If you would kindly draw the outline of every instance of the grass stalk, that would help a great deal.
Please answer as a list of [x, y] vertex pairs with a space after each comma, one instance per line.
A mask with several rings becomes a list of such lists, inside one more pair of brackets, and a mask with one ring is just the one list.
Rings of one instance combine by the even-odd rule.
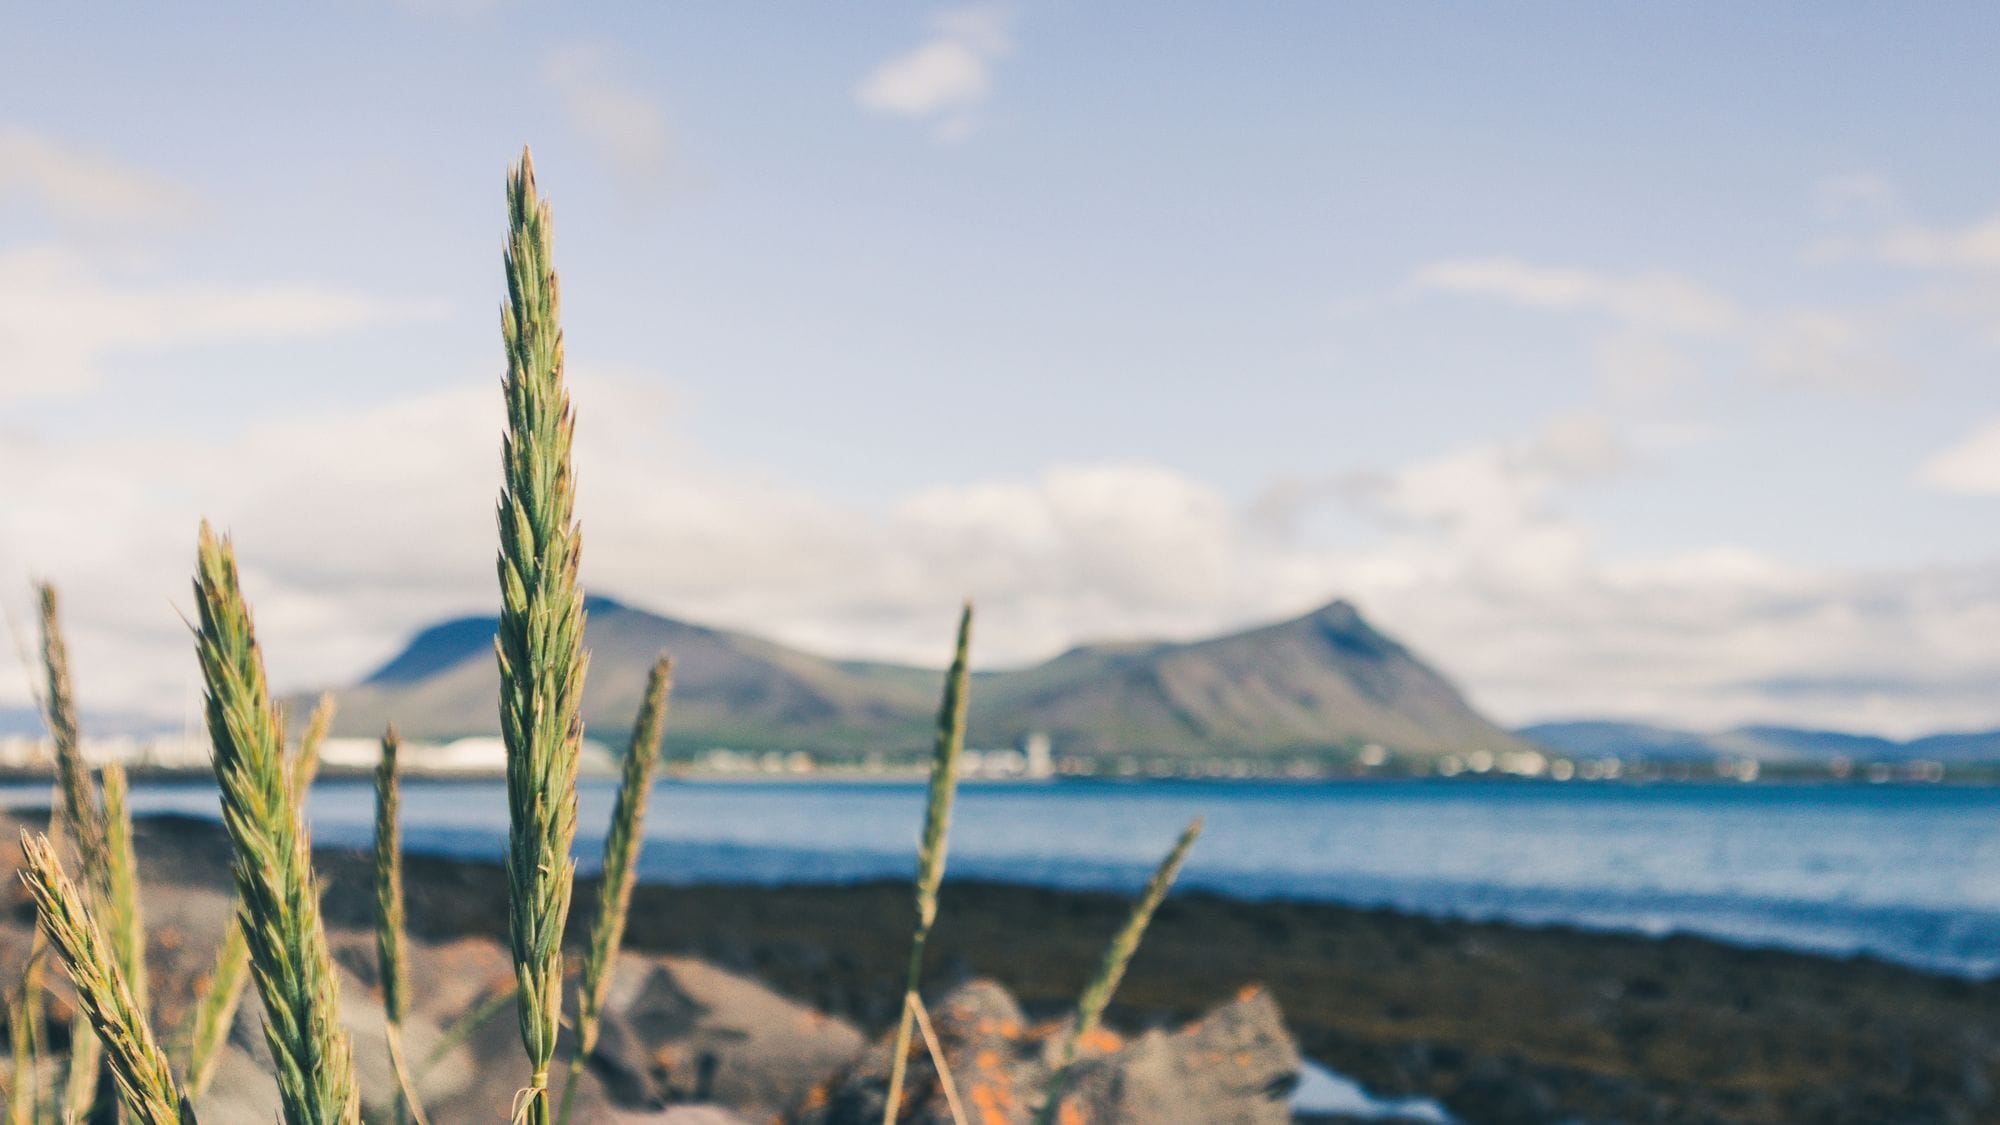
[[131, 1117], [142, 1125], [176, 1125], [193, 1121], [193, 1113], [173, 1079], [167, 1058], [154, 1039], [144, 1013], [126, 980], [110, 944], [83, 901], [83, 897], [65, 873], [48, 837], [21, 834], [27, 865], [23, 878], [37, 907], [41, 927], [74, 982], [79, 1001], [106, 1052], [120, 1097]]
[[1058, 1060], [1037, 1120], [1039, 1125], [1055, 1122], [1062, 1096], [1082, 1041], [1098, 1027], [1103, 1015], [1141, 941], [1152, 916], [1165, 897], [1203, 826], [1199, 817], [1190, 823], [1154, 872], [1126, 922], [1110, 943], [1097, 971], [1078, 998], [1075, 1015], [1059, 1049]]
[[[231, 911], [216, 958], [197, 997], [193, 1023], [189, 1038], [185, 1082], [190, 1099], [200, 1100], [212, 1080], [226, 1040], [250, 979], [250, 956], [248, 943], [239, 920], [240, 904]], [[320, 749], [335, 711], [332, 694], [323, 695], [310, 716], [291, 767], [295, 799], [302, 805], [317, 773]]]
[[321, 749], [335, 712], [335, 700], [330, 692], [321, 696], [309, 716], [299, 742], [296, 754], [291, 764], [292, 786], [295, 800], [303, 807], [319, 769]]
[[44, 1018], [42, 974], [48, 950], [46, 936], [38, 927], [31, 942], [30, 955], [24, 969], [20, 990], [8, 1003], [10, 1072], [9, 1076], [7, 1118], [8, 1125], [33, 1125], [40, 1120], [43, 1098], [40, 1084], [41, 1038]]
[[914, 991], [906, 994], [906, 1006], [913, 1017], [925, 1043], [941, 1085], [954, 1125], [966, 1125], [968, 1120], [944, 1052], [921, 997]]
[[[29, 956], [23, 969], [19, 992], [10, 1005], [10, 1054], [14, 1068], [7, 1113], [10, 1125], [28, 1125], [41, 1122], [44, 1105], [55, 1093], [41, 1089], [41, 1061], [44, 1053], [47, 1016], [46, 975], [50, 951], [46, 934], [37, 926], [31, 937]], [[48, 836], [53, 850], [61, 854], [64, 820], [60, 785], [52, 793]], [[93, 1035], [86, 1030], [85, 1038], [94, 1041]]]
[[582, 595], [577, 582], [581, 538], [575, 522], [571, 449], [573, 416], [564, 379], [559, 287], [552, 261], [552, 213], [537, 192], [531, 158], [526, 150], [508, 180], [509, 235], [505, 255], [508, 300], [502, 311], [507, 427], [503, 445], [504, 483], [498, 506], [501, 611], [496, 645], [501, 683], [501, 727], [506, 750], [510, 827], [507, 860], [510, 888], [510, 941], [520, 991], [519, 1024], [531, 1074], [521, 1097], [521, 1115], [532, 1125], [550, 1121], [549, 1072], [557, 1041], [563, 973], [561, 942], [573, 891], [577, 769], [582, 729], [580, 702], [587, 666]]
[[140, 1011], [149, 1009], [145, 940], [138, 890], [137, 862], [128, 802], [129, 784], [122, 765], [108, 762], [100, 770], [103, 803], [105, 872], [97, 903], [111, 946]]
[[[99, 895], [110, 879], [106, 850], [104, 812], [99, 788], [81, 751], [81, 730], [65, 640], [60, 621], [59, 597], [53, 584], [38, 585], [42, 648], [43, 691], [36, 692], [53, 745], [62, 816], [60, 822], [79, 858], [86, 886]], [[100, 1095], [108, 1096], [103, 1053], [83, 1011], [78, 1011], [71, 1024], [71, 1048], [61, 1104], [72, 1120], [95, 1120], [110, 1114], [111, 1108]], [[51, 838], [61, 836], [52, 817]]]
[[70, 1050], [61, 1099], [62, 1117], [65, 1122], [94, 1122], [104, 1119], [108, 1107], [100, 1103], [99, 1095], [108, 1072], [108, 1063], [104, 1048], [86, 1010], [79, 1007], [70, 1024]]
[[312, 868], [309, 839], [268, 688], [249, 608], [242, 594], [232, 544], [202, 524], [194, 591], [199, 615], [197, 650], [206, 685], [206, 714], [224, 822], [233, 847], [232, 870], [253, 975], [267, 1014], [266, 1039], [273, 1055], [285, 1118], [289, 1125], [354, 1125], [360, 1120], [350, 1043], [339, 1023], [337, 986], [321, 918], [318, 887]]
[[576, 1043], [556, 1120], [561, 1125], [568, 1123], [582, 1071], [595, 1046], [603, 1009], [626, 924], [637, 876], [637, 863], [643, 843], [643, 824], [660, 748], [672, 678], [672, 661], [662, 654], [652, 668], [622, 767], [621, 779], [606, 840], [597, 905], [581, 975], [575, 1031]]
[[384, 999], [387, 1044], [398, 1085], [393, 1112], [397, 1125], [423, 1125], [425, 1118], [404, 1057], [402, 1034], [409, 1008], [409, 990], [399, 816], [398, 736], [392, 725], [382, 738], [381, 757], [375, 775], [374, 887], [376, 895], [375, 930], [379, 973]]
[[186, 1066], [183, 1072], [190, 1099], [198, 1100], [205, 1094], [221, 1058], [222, 1050], [250, 979], [250, 954], [247, 939], [238, 918], [239, 906], [227, 922], [214, 965], [209, 971], [196, 1003]]
[[38, 588], [42, 634], [42, 664], [45, 679], [43, 701], [46, 721], [54, 747], [57, 778], [62, 795], [62, 807], [70, 839], [77, 851], [88, 883], [98, 882], [104, 869], [104, 821], [100, 795], [80, 746], [80, 728], [65, 640], [60, 625], [59, 598], [54, 585], [43, 583]]
[[[906, 977], [906, 994], [920, 993], [925, 946], [937, 912], [937, 895], [945, 867], [950, 819], [965, 735], [969, 646], [973, 612], [969, 602], [961, 612], [953, 660], [946, 677], [938, 721], [915, 889], [916, 921]], [[893, 1125], [898, 1115], [911, 1044], [912, 1008], [906, 1003], [900, 1007], [883, 1118], [884, 1125]]]
[[414, 1072], [415, 1078], [419, 1082], [454, 1050], [466, 1043], [481, 1028], [518, 997], [518, 987], [511, 985], [495, 992], [461, 1015], [442, 1035]]

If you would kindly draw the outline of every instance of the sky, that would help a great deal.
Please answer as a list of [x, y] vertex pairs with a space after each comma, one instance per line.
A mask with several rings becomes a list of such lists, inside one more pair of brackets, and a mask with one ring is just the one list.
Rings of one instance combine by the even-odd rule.
[[[245, 5], [9, 5], [0, 52], [0, 595], [17, 635], [32, 622], [31, 579], [61, 586], [85, 708], [183, 715], [199, 691], [186, 617], [196, 528], [205, 517], [234, 533], [274, 682], [290, 690], [352, 682], [437, 617], [494, 610], [503, 173], [527, 143], [553, 207], [578, 434], [584, 584], [595, 594], [837, 655], [942, 664], [959, 598], [977, 600], [979, 663], [1019, 666], [1093, 639], [1201, 637], [1349, 598], [1506, 723], [1601, 715], [1704, 728], [1766, 721], [1894, 734], [2000, 726], [2000, 91], [2000, 12], [1974, 5], [927, 4], [534, 6], [494, 0], [356, 1], [304, 10]], [[28, 701], [25, 676], [0, 675], [0, 706]]]

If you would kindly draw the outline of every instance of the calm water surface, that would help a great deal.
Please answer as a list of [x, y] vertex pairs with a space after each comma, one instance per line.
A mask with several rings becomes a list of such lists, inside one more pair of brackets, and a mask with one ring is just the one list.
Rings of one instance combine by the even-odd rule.
[[[1462, 782], [1244, 783], [1070, 781], [1044, 784], [968, 784], [957, 805], [949, 860], [952, 876], [1072, 887], [1136, 889], [1188, 818], [1205, 816], [1208, 828], [1182, 876], [1182, 885], [1240, 897], [1320, 900], [1433, 914], [1664, 934], [1675, 931], [1830, 953], [1864, 952], [1934, 969], [1982, 975], [2000, 972], [2000, 789], [1917, 786], [1572, 785]], [[911, 872], [924, 795], [920, 784], [669, 782], [655, 793], [641, 877], [650, 881], [769, 883], [903, 877]], [[406, 845], [415, 851], [498, 860], [506, 825], [504, 787], [499, 781], [410, 782], [404, 797]], [[372, 812], [368, 783], [337, 781], [317, 785], [310, 810], [319, 843], [367, 846]], [[135, 794], [135, 809], [216, 815], [212, 784], [144, 784]], [[609, 781], [583, 785], [579, 852], [588, 867], [598, 852], [614, 789]], [[46, 802], [46, 787], [0, 787], [0, 802]]]

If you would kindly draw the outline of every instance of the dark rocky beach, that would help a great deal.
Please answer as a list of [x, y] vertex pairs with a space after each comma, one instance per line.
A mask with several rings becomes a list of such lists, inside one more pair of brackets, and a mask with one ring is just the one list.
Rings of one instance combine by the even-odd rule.
[[[1694, 938], [1652, 938], [1437, 920], [1320, 904], [1250, 903], [1188, 893], [1163, 905], [1110, 1013], [1130, 1057], [1191, 1058], [1203, 1036], [1235, 1036], [1250, 1073], [1213, 1104], [1266, 1106], [1286, 1090], [1284, 1027], [1301, 1053], [1354, 1077], [1378, 1094], [1434, 1096], [1465, 1122], [1972, 1122], [2000, 1120], [2000, 983], [1941, 977], [1879, 962], [1746, 949]], [[686, 993], [719, 988], [783, 1025], [751, 1034], [763, 1055], [792, 1060], [751, 1102], [764, 1117], [800, 1109], [779, 1103], [802, 1092], [822, 1105], [865, 1077], [869, 1063], [852, 1057], [894, 1018], [911, 908], [906, 885], [640, 887], [628, 932], [633, 975], [664, 965]], [[946, 883], [927, 982], [945, 1037], [992, 1035], [994, 1005], [1020, 1005], [1008, 1059], [1026, 1059], [1086, 979], [1128, 904], [1118, 896], [982, 883]], [[506, 980], [504, 882], [499, 867], [411, 856], [406, 866], [410, 929], [434, 967], [417, 985], [459, 1013]], [[156, 959], [196, 966], [210, 954], [223, 903], [225, 842], [213, 823], [160, 817], [141, 822], [140, 845]], [[338, 956], [366, 984], [372, 903], [365, 855], [327, 851], [319, 859]], [[715, 1094], [656, 1058], [653, 1075], [602, 1073], [607, 1121], [613, 1102]], [[480, 1033], [504, 1059], [514, 1020], [500, 1017]], [[1140, 1087], [1136, 1060], [1106, 1071], [1108, 1087]], [[572, 922], [588, 920], [592, 887], [580, 887]], [[17, 905], [5, 930], [18, 936], [26, 916]]]

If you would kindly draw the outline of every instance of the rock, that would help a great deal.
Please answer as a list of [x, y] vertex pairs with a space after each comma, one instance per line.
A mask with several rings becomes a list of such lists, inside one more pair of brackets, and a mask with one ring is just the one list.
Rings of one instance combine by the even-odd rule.
[[680, 957], [624, 957], [620, 958], [607, 999], [607, 1010], [591, 1067], [614, 1102], [631, 1108], [658, 1107], [685, 1101], [716, 1102], [755, 1118], [773, 1118], [803, 1099], [814, 1084], [853, 1062], [866, 1043], [857, 1028], [782, 997], [754, 981], [701, 962]]
[[[1110, 1031], [1097, 1031], [1083, 1044], [1057, 1119], [1067, 1125], [1112, 1125], [1180, 1121], [1241, 1125], [1285, 1125], [1289, 1120], [1289, 1096], [1298, 1079], [1299, 1056], [1275, 1003], [1263, 989], [1252, 988], [1195, 1022], [1173, 1032], [1151, 1031], [1128, 1044]], [[974, 981], [955, 989], [935, 1005], [934, 1026], [968, 1119], [981, 1125], [1019, 1125], [1032, 1120], [1048, 1084], [1065, 1025], [1030, 1028], [1012, 997], [991, 981]], [[800, 1125], [872, 1125], [882, 1118], [894, 1039], [885, 1034], [851, 1070], [826, 1089], [812, 1092], [797, 1111]], [[942, 1086], [920, 1036], [913, 1036], [901, 1121], [940, 1125], [953, 1120]]]
[[1213, 1125], [1284, 1125], [1290, 1120], [1289, 1101], [1299, 1076], [1299, 1056], [1274, 999], [1262, 988], [1253, 988], [1173, 1034], [1151, 1031], [1115, 1053], [1085, 1060], [1074, 1069], [1059, 1117], [1063, 1123], [1110, 1122], [1199, 1121]]

